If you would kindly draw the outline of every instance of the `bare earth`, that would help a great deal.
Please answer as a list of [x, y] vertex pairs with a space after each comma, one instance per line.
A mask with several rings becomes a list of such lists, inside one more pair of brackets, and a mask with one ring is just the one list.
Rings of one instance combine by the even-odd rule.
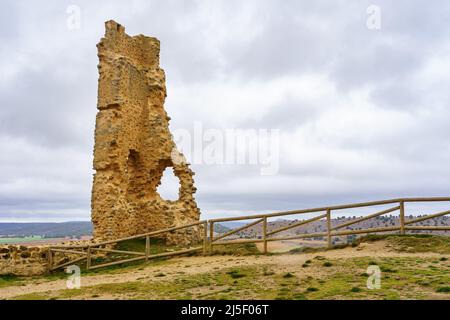
[[[318, 255], [318, 253], [309, 253], [307, 254], [288, 254], [269, 256], [212, 256], [184, 257], [174, 258], [164, 265], [152, 264], [143, 264], [134, 268], [111, 274], [97, 274], [82, 276], [81, 283], [82, 287], [111, 283], [121, 283], [139, 280], [145, 278], [152, 278], [152, 281], [170, 281], [181, 275], [193, 275], [203, 273], [216, 272], [223, 269], [238, 267], [269, 265], [275, 265], [277, 272], [292, 272], [297, 276], [321, 276], [325, 269], [301, 268], [302, 264]], [[390, 257], [406, 257], [429, 258], [450, 256], [436, 253], [402, 253], [391, 251], [383, 240], [372, 243], [364, 243], [355, 248], [350, 247], [342, 249], [320, 252], [320, 255], [328, 259], [367, 257], [375, 258]], [[52, 280], [44, 279], [32, 280], [29, 284], [18, 286], [13, 286], [0, 288], [0, 298], [6, 299], [25, 294], [62, 290], [67, 289], [65, 279]], [[287, 248], [288, 244], [273, 244], [273, 249]], [[163, 271], [166, 277], [154, 277]], [[103, 299], [108, 298], [103, 295]]]
[[[285, 240], [283, 241], [278, 241], [268, 242], [267, 246], [269, 252], [278, 253], [287, 252], [292, 249], [299, 248], [303, 246], [312, 247], [324, 247], [326, 246], [326, 242], [322, 241], [312, 240], [304, 240], [300, 241], [296, 240]], [[263, 250], [263, 243], [257, 243], [256, 245], [258, 249], [262, 252]]]

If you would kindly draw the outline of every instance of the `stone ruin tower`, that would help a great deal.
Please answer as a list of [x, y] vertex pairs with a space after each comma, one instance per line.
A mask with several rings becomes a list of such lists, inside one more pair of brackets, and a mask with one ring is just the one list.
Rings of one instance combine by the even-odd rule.
[[[168, 126], [169, 118], [164, 108], [166, 94], [165, 75], [159, 64], [160, 41], [155, 38], [141, 35], [132, 37], [126, 34], [124, 27], [112, 20], [105, 23], [106, 33], [97, 46], [99, 59], [98, 108], [96, 119], [94, 157], [94, 179], [91, 202], [94, 231], [94, 239], [107, 240], [140, 234], [165, 228], [191, 223], [199, 220], [200, 212], [194, 198], [195, 189], [193, 178], [194, 173], [190, 169], [183, 156], [177, 150]], [[169, 167], [173, 168], [174, 174], [180, 180], [179, 197], [177, 201], [165, 201], [157, 192], [164, 170]], [[171, 243], [192, 243], [199, 239], [199, 227], [171, 234], [166, 237]]]

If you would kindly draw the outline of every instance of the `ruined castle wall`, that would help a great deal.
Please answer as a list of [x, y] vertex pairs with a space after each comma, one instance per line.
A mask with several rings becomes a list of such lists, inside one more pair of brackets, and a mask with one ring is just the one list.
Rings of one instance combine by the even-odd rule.
[[[113, 21], [107, 21], [105, 36], [97, 46], [99, 59], [98, 108], [95, 133], [94, 162], [95, 172], [91, 204], [95, 239], [108, 240], [190, 223], [199, 220], [200, 213], [194, 198], [195, 191], [193, 173], [185, 161], [175, 161], [172, 159], [183, 159], [176, 149], [168, 125], [170, 119], [164, 109], [164, 102], [166, 97], [165, 76], [164, 72], [159, 66], [160, 43], [157, 39], [141, 35], [130, 37], [125, 32], [124, 27]], [[163, 173], [167, 167], [173, 168], [175, 175], [180, 179], [179, 199], [175, 201], [166, 201], [156, 192]], [[190, 242], [197, 239], [198, 233], [194, 232], [185, 239], [185, 235], [172, 238], [173, 242]]]
[[13, 275], [28, 276], [42, 274], [47, 271], [47, 257], [48, 247], [42, 246], [33, 246], [11, 245], [0, 245], [0, 275]]
[[[193, 178], [194, 174], [174, 144], [168, 125], [170, 119], [164, 109], [164, 102], [166, 97], [165, 76], [164, 72], [159, 66], [159, 56], [160, 44], [157, 39], [140, 35], [133, 37], [128, 36], [122, 26], [113, 21], [107, 21], [105, 37], [97, 44], [99, 61], [98, 108], [95, 133], [94, 164], [95, 173], [91, 202], [95, 241], [114, 239], [186, 224], [199, 220], [200, 213], [194, 198], [195, 189]], [[48, 256], [49, 246], [0, 245], [0, 276], [5, 274], [28, 276], [42, 274], [48, 272]], [[164, 170], [169, 167], [173, 168], [175, 175], [180, 179], [179, 199], [175, 201], [165, 201], [157, 192]], [[170, 243], [190, 244], [198, 241], [200, 236], [200, 227], [173, 233], [165, 237]], [[53, 259], [57, 265], [74, 259], [77, 255], [55, 253]]]
[[[25, 245], [16, 244], [12, 245], [5, 244], [0, 246], [0, 275], [7, 275], [28, 276], [41, 275], [49, 272], [49, 264], [48, 256], [51, 245], [47, 244], [31, 245], [33, 244]], [[53, 251], [52, 258], [52, 265], [55, 266], [80, 258], [79, 254], [60, 252]], [[62, 246], [74, 246], [87, 245], [94, 242], [93, 241], [79, 240], [69, 240], [71, 241], [58, 243]], [[104, 253], [98, 252], [91, 255], [93, 259], [104, 256]]]
[[[29, 276], [44, 274], [48, 272], [48, 254], [50, 246], [46, 245], [0, 245], [0, 275], [6, 275]], [[53, 260], [55, 264], [61, 264], [72, 260], [79, 257], [79, 255], [73, 254], [69, 254], [57, 252], [58, 253], [53, 253]]]

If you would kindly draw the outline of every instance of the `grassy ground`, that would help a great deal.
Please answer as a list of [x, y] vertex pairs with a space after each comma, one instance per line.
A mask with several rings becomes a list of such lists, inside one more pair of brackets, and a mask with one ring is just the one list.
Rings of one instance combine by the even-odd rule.
[[29, 283], [45, 281], [52, 281], [60, 279], [64, 279], [67, 278], [67, 274], [62, 271], [57, 272], [43, 276], [36, 276], [30, 277], [10, 275], [0, 275], [0, 288], [8, 287], [13, 286], [24, 286]]
[[257, 248], [255, 244], [251, 243], [246, 243], [248, 244], [241, 244], [219, 245], [215, 245], [213, 248], [212, 255], [236, 255], [240, 256], [257, 255], [261, 254], [261, 253]]
[[[250, 244], [241, 244], [219, 245], [214, 246], [211, 255], [256, 255], [260, 254], [255, 244], [248, 243]], [[162, 239], [151, 239], [150, 252], [152, 254], [157, 254], [167, 252], [175, 252], [185, 248], [177, 246], [167, 246]], [[133, 239], [135, 240], [130, 240], [119, 243], [115, 249], [119, 250], [141, 252], [145, 252], [145, 239]], [[136, 257], [132, 255], [120, 254], [109, 254], [107, 257], [94, 259], [94, 264], [98, 264], [113, 261]], [[186, 254], [192, 256], [202, 254], [202, 250]], [[126, 265], [137, 265], [143, 263], [138, 261], [139, 262], [129, 263]], [[123, 268], [123, 265], [119, 265], [114, 268]], [[195, 246], [201, 247], [202, 243]]]
[[[11, 286], [21, 286], [31, 282], [50, 281], [67, 278], [67, 274], [62, 270], [59, 270], [45, 276], [26, 277], [10, 275], [4, 275], [0, 276], [0, 288]], [[237, 244], [235, 245], [221, 245], [215, 246], [212, 255], [235, 255], [239, 256], [256, 255], [260, 254], [254, 244]], [[125, 272], [141, 269], [142, 262], [138, 261], [120, 265], [111, 266], [103, 268], [91, 270], [86, 270], [85, 263], [80, 264], [83, 275], [108, 274], [119, 274]], [[116, 249], [140, 252], [145, 252], [145, 240], [137, 239], [122, 242]], [[169, 247], [164, 245], [163, 240], [159, 239], [151, 239], [151, 254], [166, 252], [170, 250], [176, 251], [179, 247], [173, 246]], [[162, 266], [172, 264], [171, 258], [152, 259], [149, 263], [153, 266]], [[111, 255], [107, 258], [101, 258], [93, 259], [95, 264], [107, 262], [114, 259], [129, 257], [125, 255]], [[194, 253], [190, 255], [195, 255], [199, 253]]]
[[0, 245], [3, 244], [12, 244], [31, 243], [36, 242], [37, 245], [43, 241], [50, 241], [55, 240], [61, 238], [44, 238], [40, 236], [31, 236], [29, 237], [18, 237], [4, 238], [0, 238]]
[[[190, 276], [181, 276], [171, 281], [164, 281], [154, 282], [150, 277], [136, 281], [121, 283], [111, 283], [82, 288], [77, 290], [62, 290], [54, 292], [35, 293], [14, 297], [18, 299], [79, 299], [105, 297], [115, 299], [315, 299], [432, 299], [439, 298], [450, 299], [450, 264], [448, 260], [441, 259], [385, 258], [373, 260], [369, 258], [341, 259], [337, 260], [324, 259], [318, 256], [306, 263], [302, 268], [321, 269], [326, 269], [326, 276], [298, 276], [295, 267], [289, 272], [277, 272], [276, 266], [242, 267], [237, 267], [212, 273], [203, 273]], [[368, 290], [366, 286], [367, 276], [366, 272], [368, 265], [377, 264], [382, 270], [381, 289]], [[153, 277], [165, 277], [164, 272]]]
[[392, 236], [385, 238], [388, 242], [389, 246], [393, 247], [396, 251], [401, 252], [417, 253], [418, 252], [434, 252], [444, 254], [450, 254], [450, 237], [446, 237], [429, 235], [408, 235], [404, 236]]
[[[371, 236], [360, 240], [358, 244], [337, 250], [324, 250], [306, 254], [278, 254], [267, 256], [257, 255], [257, 248], [253, 245], [218, 246], [210, 259], [232, 260], [221, 256], [232, 254], [242, 256], [234, 259], [237, 263], [232, 267], [219, 266], [211, 271], [189, 274], [179, 271], [176, 276], [167, 276], [165, 268], [175, 261], [174, 259], [152, 261], [147, 265], [160, 272], [146, 272], [143, 266], [138, 265], [118, 266], [88, 272], [83, 275], [122, 274], [144, 270], [144, 276], [136, 280], [119, 283], [106, 283], [74, 289], [48, 291], [15, 296], [14, 299], [244, 299], [434, 299], [450, 299], [450, 238], [429, 236]], [[347, 257], [345, 252], [358, 249], [367, 242], [372, 243], [381, 240], [392, 256], [375, 256]], [[366, 284], [368, 278], [367, 267], [377, 265], [381, 271], [381, 289], [368, 289]], [[13, 277], [1, 277], [0, 286], [21, 285], [25, 284], [25, 279]], [[37, 278], [31, 281], [50, 281], [68, 277], [63, 273], [58, 273], [41, 279]], [[243, 266], [238, 262], [244, 259], [263, 260], [269, 262]], [[127, 249], [141, 251], [138, 247], [142, 243], [129, 243]], [[296, 263], [285, 262], [291, 257], [296, 257]], [[342, 257], [336, 258], [335, 252], [343, 252]], [[430, 257], [429, 252], [437, 253]], [[251, 253], [253, 257], [245, 257]], [[301, 259], [304, 255], [309, 258]]]
[[5, 287], [16, 285], [21, 285], [24, 281], [25, 283], [26, 279], [22, 277], [20, 277], [9, 275], [4, 275], [0, 276], [0, 288]]
[[29, 242], [42, 239], [42, 237], [38, 236], [33, 236], [31, 237], [22, 237], [4, 238], [0, 238], [0, 244], [11, 244], [25, 242]]

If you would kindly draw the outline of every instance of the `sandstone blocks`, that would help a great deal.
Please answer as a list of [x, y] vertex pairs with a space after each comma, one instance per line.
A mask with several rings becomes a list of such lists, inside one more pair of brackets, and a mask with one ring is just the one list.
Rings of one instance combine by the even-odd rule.
[[35, 247], [16, 245], [0, 245], [0, 275], [13, 275], [28, 276], [42, 274], [47, 271], [47, 257], [48, 247], [42, 246], [35, 246]]
[[[159, 66], [159, 56], [160, 44], [158, 39], [141, 35], [131, 37], [125, 33], [124, 27], [113, 21], [107, 21], [105, 36], [97, 46], [99, 59], [98, 112], [96, 120], [94, 156], [95, 174], [91, 201], [94, 230], [94, 238], [100, 240], [109, 240], [199, 221], [200, 213], [194, 198], [195, 191], [193, 173], [185, 161], [174, 161], [184, 157], [178, 153], [168, 126], [170, 119], [164, 109], [164, 102], [166, 97], [165, 76], [164, 72]], [[173, 168], [175, 175], [180, 179], [179, 199], [175, 201], [163, 200], [157, 191], [165, 168]], [[190, 243], [198, 240], [198, 229], [189, 232], [179, 233], [167, 237], [171, 242], [182, 243]]]

